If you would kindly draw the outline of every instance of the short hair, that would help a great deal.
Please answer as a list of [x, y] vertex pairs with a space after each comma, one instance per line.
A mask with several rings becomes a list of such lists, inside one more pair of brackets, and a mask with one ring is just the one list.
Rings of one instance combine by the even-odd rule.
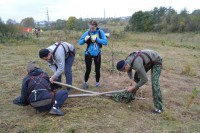
[[35, 68], [36, 67], [35, 62], [36, 61], [30, 60], [32, 61], [28, 61], [26, 68], [27, 72], [29, 72]]
[[96, 21], [94, 20], [90, 20], [89, 23], [89, 25], [95, 25], [97, 28], [98, 25]]
[[47, 57], [50, 52], [48, 49], [41, 49], [39, 52], [39, 56], [40, 58]]

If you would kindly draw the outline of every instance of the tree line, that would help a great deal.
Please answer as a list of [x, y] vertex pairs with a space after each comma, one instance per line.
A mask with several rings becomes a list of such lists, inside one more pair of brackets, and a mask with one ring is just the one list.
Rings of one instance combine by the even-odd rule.
[[[124, 26], [125, 24], [125, 31], [149, 32], [161, 32], [165, 33], [176, 32], [199, 32], [200, 30], [200, 9], [196, 10], [194, 10], [190, 15], [186, 9], [184, 9], [178, 14], [173, 8], [159, 7], [160, 8], [155, 7], [152, 11], [140, 11], [136, 12], [128, 19], [112, 18], [102, 19], [98, 19], [98, 22], [103, 25], [120, 26]], [[81, 19], [83, 18], [78, 19], [75, 17], [71, 16], [68, 20], [65, 20], [59, 19], [54, 22], [49, 22], [45, 21], [45, 24], [41, 27], [40, 26], [39, 22], [35, 22], [35, 20], [31, 17], [23, 18], [19, 24], [15, 20], [9, 19], [4, 23], [0, 17], [0, 33], [1, 43], [3, 38], [15, 38], [17, 39], [29, 37], [27, 33], [23, 32], [22, 28], [25, 27], [34, 28], [36, 27], [44, 28], [42, 29], [45, 30], [61, 30], [68, 31], [66, 30], [82, 31], [86, 30], [88, 27], [88, 23], [89, 19]]]
[[128, 31], [146, 32], [150, 32], [150, 31], [167, 33], [174, 32], [193, 32], [200, 31], [200, 9], [198, 10], [194, 10], [190, 15], [186, 9], [184, 9], [178, 14], [173, 8], [169, 7], [170, 8], [162, 7], [158, 7], [160, 8], [155, 7], [152, 11], [144, 11], [146, 12], [141, 11], [135, 12], [132, 16], [129, 21], [129, 25], [127, 25], [125, 29]]

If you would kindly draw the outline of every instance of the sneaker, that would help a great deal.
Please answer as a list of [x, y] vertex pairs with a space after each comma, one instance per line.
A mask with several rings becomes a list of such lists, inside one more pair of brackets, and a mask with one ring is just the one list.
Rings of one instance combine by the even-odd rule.
[[96, 82], [96, 87], [100, 87], [100, 83], [98, 82]]
[[152, 110], [152, 114], [160, 114], [164, 111], [161, 109], [154, 109], [156, 110]]
[[64, 114], [61, 110], [60, 108], [52, 107], [49, 113], [52, 114], [56, 115], [63, 116]]
[[83, 83], [82, 88], [83, 89], [87, 89], [88, 88], [88, 84], [87, 83]]

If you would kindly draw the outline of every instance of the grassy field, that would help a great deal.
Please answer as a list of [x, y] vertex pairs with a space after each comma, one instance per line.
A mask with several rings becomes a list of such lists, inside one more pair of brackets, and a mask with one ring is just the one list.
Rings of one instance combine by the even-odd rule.
[[[66, 115], [61, 117], [53, 116], [47, 112], [36, 114], [35, 110], [28, 106], [24, 107], [13, 105], [12, 100], [20, 95], [20, 89], [23, 78], [26, 74], [25, 70], [26, 62], [31, 59], [36, 61], [38, 66], [51, 75], [52, 73], [49, 69], [46, 63], [38, 58], [38, 52], [41, 48], [45, 48], [55, 41], [67, 39], [62, 32], [44, 32], [42, 36], [38, 39], [33, 38], [33, 42], [20, 42], [0, 44], [0, 93], [0, 133], [7, 133], [43, 132], [54, 133], [59, 132], [70, 133], [145, 133], [200, 133], [200, 98], [199, 94], [200, 88], [200, 35], [192, 33], [178, 34], [133, 33], [127, 33], [121, 37], [112, 36], [109, 40], [109, 46], [102, 48], [101, 88], [95, 88], [94, 67], [93, 65], [89, 81], [90, 86], [89, 90], [98, 91], [105, 91], [122, 89], [128, 85], [130, 81], [126, 73], [120, 73], [115, 70], [112, 74], [112, 60], [116, 63], [119, 60], [126, 58], [127, 55], [133, 51], [147, 48], [155, 50], [159, 52], [163, 58], [163, 70], [160, 79], [161, 88], [163, 96], [164, 108], [164, 112], [159, 115], [154, 115], [149, 112], [153, 107], [152, 92], [151, 88], [150, 73], [148, 73], [149, 82], [140, 89], [136, 95], [140, 98], [142, 89], [143, 97], [150, 99], [142, 100], [135, 100], [128, 104], [122, 103], [117, 103], [108, 98], [99, 96], [95, 97], [73, 98], [67, 99], [62, 109]], [[68, 35], [68, 42], [74, 44], [77, 50], [76, 58], [73, 67], [73, 78], [74, 86], [81, 87], [85, 70], [84, 60], [84, 56], [83, 52], [86, 46], [78, 46], [77, 41], [81, 34], [75, 35]], [[71, 94], [80, 92], [71, 90]], [[112, 58], [112, 51], [114, 55]]]

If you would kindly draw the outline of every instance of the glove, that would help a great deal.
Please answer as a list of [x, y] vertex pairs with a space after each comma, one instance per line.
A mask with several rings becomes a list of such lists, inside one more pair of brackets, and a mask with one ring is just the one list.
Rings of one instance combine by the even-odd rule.
[[95, 42], [97, 37], [96, 35], [95, 35], [91, 37], [92, 42]]
[[88, 34], [84, 39], [85, 43], [90, 37]]

